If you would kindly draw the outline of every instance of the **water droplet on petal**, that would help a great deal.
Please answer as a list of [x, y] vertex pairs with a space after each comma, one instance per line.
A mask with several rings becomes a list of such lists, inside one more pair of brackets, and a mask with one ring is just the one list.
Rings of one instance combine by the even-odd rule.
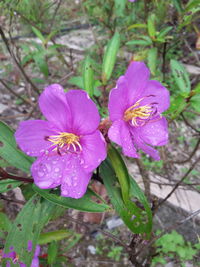
[[59, 172], [61, 170], [59, 168], [55, 168], [55, 172]]
[[38, 174], [39, 178], [40, 177], [44, 176], [44, 172], [39, 171]]

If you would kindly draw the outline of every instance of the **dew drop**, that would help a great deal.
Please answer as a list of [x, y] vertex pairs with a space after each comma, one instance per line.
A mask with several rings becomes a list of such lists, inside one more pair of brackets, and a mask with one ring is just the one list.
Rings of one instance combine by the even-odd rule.
[[55, 172], [59, 172], [61, 170], [59, 168], [55, 168]]
[[45, 164], [46, 167], [48, 172], [51, 172], [51, 165], [49, 164]]
[[40, 177], [44, 176], [44, 172], [39, 171], [38, 174], [39, 178]]

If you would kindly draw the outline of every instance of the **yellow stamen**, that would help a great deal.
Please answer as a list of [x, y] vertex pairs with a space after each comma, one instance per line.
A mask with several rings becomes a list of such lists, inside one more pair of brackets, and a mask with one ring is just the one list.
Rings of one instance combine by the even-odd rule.
[[78, 137], [77, 135], [70, 133], [64, 132], [60, 132], [59, 135], [53, 135], [48, 138], [48, 142], [49, 141], [53, 143], [52, 146], [55, 146], [59, 148], [57, 149], [62, 149], [65, 145], [68, 151], [70, 148], [70, 146], [72, 146], [74, 151], [76, 152], [77, 150], [77, 148], [76, 146], [78, 146], [81, 152], [82, 148], [82, 147], [79, 141], [80, 141], [79, 135]]
[[127, 121], [132, 120], [132, 124], [135, 126], [138, 126], [138, 124], [136, 120], [136, 118], [143, 119], [147, 119], [151, 116], [152, 112], [152, 107], [149, 105], [148, 104], [143, 106], [137, 107], [141, 104], [139, 103], [145, 98], [142, 98], [139, 100], [133, 105], [126, 110], [124, 114], [124, 120]]

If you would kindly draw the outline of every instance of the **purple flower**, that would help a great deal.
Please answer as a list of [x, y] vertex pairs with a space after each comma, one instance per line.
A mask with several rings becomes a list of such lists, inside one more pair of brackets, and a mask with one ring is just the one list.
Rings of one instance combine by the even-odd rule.
[[170, 103], [168, 90], [157, 81], [153, 80], [149, 80], [150, 74], [149, 70], [143, 62], [132, 62], [129, 66], [124, 76], [122, 76], [118, 79], [116, 88], [112, 89], [109, 99], [109, 110], [110, 118], [113, 123], [109, 130], [108, 135], [111, 140], [121, 146], [124, 154], [129, 157], [138, 158], [137, 150], [140, 149], [142, 150], [156, 160], [160, 160], [159, 153], [151, 146], [164, 146], [168, 141], [168, 133], [167, 122], [165, 118], [161, 116], [161, 113], [167, 109]]
[[137, 0], [127, 0], [130, 2], [135, 2]]
[[39, 259], [38, 259], [40, 252], [40, 247], [41, 246], [37, 245], [35, 251], [34, 256], [32, 260], [31, 266], [29, 267], [39, 267]]
[[80, 90], [71, 90], [65, 93], [62, 87], [56, 83], [47, 87], [41, 95], [39, 99], [39, 105], [42, 112], [48, 121], [38, 120], [32, 120], [21, 122], [19, 127], [15, 134], [16, 141], [21, 149], [28, 155], [38, 157], [31, 167], [31, 171], [35, 184], [42, 189], [53, 188], [61, 185], [61, 195], [66, 197], [79, 198], [83, 196], [86, 190], [93, 171], [106, 157], [106, 148], [104, 139], [97, 128], [100, 121], [100, 117], [96, 106], [85, 92]]
[[[26, 264], [22, 263], [24, 262], [19, 261], [19, 258], [17, 254], [14, 250], [14, 249], [13, 245], [10, 249], [11, 251], [7, 253], [3, 253], [2, 259], [3, 258], [9, 258], [14, 264], [18, 263], [20, 267], [26, 267]], [[35, 250], [33, 260], [32, 258], [31, 266], [29, 267], [39, 267], [39, 261], [38, 257], [40, 252], [40, 247], [41, 246], [37, 245]], [[30, 239], [28, 242], [28, 246], [27, 248], [28, 252], [31, 252], [32, 250], [32, 242]], [[9, 261], [6, 262], [6, 267], [10, 267], [11, 265]]]

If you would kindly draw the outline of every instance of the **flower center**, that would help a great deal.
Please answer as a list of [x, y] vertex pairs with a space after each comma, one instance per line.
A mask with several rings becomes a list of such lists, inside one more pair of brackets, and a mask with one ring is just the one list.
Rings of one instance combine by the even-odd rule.
[[74, 134], [65, 132], [60, 132], [59, 135], [53, 135], [48, 137], [48, 141], [52, 142], [53, 144], [51, 145], [56, 147], [54, 148], [57, 149], [59, 153], [61, 149], [66, 149], [67, 151], [71, 150], [74, 152], [78, 152], [82, 151], [82, 147], [80, 143], [80, 137]]
[[132, 125], [136, 127], [138, 126], [142, 126], [145, 124], [146, 120], [150, 119], [152, 116], [156, 114], [157, 110], [155, 106], [156, 103], [147, 104], [142, 106], [140, 102], [146, 97], [142, 97], [144, 98], [139, 99], [136, 103], [127, 109], [124, 114], [124, 119], [125, 121], [129, 121], [131, 120]]

